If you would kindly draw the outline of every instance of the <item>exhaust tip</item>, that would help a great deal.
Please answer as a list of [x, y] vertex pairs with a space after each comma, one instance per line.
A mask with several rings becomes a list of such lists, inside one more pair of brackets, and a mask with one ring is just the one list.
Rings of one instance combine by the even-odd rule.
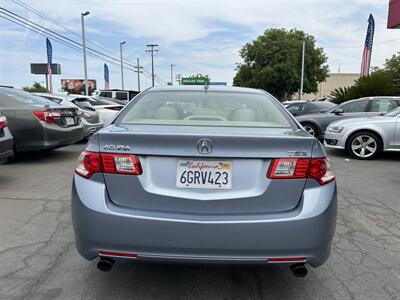
[[110, 258], [105, 257], [101, 257], [99, 262], [97, 264], [98, 269], [101, 271], [105, 272], [110, 271], [112, 267], [114, 264], [114, 260]]
[[295, 265], [291, 265], [290, 268], [292, 272], [293, 276], [298, 277], [305, 277], [307, 275], [308, 271], [304, 264], [293, 264]]

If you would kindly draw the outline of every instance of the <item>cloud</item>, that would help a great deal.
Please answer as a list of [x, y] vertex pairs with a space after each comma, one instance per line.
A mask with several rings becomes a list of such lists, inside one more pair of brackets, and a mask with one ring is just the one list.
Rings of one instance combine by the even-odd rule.
[[[65, 0], [40, 2], [24, 0], [27, 4], [48, 15], [64, 26], [78, 33], [78, 36], [63, 30], [11, 2], [3, 4], [6, 8], [60, 32], [79, 41], [80, 25], [80, 13], [88, 10], [91, 14], [85, 18], [88, 39], [99, 43], [119, 57], [119, 42], [125, 39], [124, 56], [135, 62], [138, 56], [148, 72], [150, 68], [150, 59], [145, 50], [145, 44], [155, 42], [160, 45], [160, 50], [155, 57], [157, 78], [160, 82], [170, 81], [169, 64], [176, 64], [176, 73], [190, 74], [199, 73], [209, 74], [213, 80], [232, 82], [235, 65], [240, 59], [238, 52], [241, 46], [254, 39], [266, 29], [271, 27], [300, 29], [315, 36], [319, 47], [323, 47], [329, 58], [328, 62], [331, 70], [336, 72], [340, 64], [342, 72], [358, 72], [361, 61], [361, 57], [369, 13], [373, 13], [376, 20], [376, 31], [372, 64], [380, 66], [384, 60], [400, 49], [400, 31], [386, 29], [387, 3], [383, 6], [381, 1], [353, 1], [349, 0], [321, 1], [236, 1], [232, 0], [174, 1], [71, 1]], [[0, 19], [0, 37], [2, 41], [0, 47], [2, 55], [0, 62], [0, 82], [17, 86], [30, 85], [37, 76], [28, 73], [29, 63], [38, 59], [45, 60], [45, 51], [44, 38]], [[83, 78], [82, 54], [53, 42], [54, 59], [62, 65], [62, 77]], [[98, 79], [98, 86], [102, 85], [102, 61], [89, 57], [89, 77]], [[119, 65], [110, 65], [111, 86], [120, 87]], [[125, 74], [125, 85], [136, 89], [136, 74], [127, 70]], [[143, 77], [143, 85], [150, 86], [149, 77]]]

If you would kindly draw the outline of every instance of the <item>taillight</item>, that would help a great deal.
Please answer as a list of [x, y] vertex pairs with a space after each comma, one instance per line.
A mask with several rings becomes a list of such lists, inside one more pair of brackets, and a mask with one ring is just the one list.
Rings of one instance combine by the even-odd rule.
[[325, 158], [316, 158], [296, 159], [286, 158], [278, 159], [274, 159], [271, 163], [270, 167], [266, 176], [271, 179], [293, 179], [308, 178], [312, 178], [316, 180], [322, 185], [326, 184], [334, 180], [335, 176], [332, 167], [328, 158], [324, 157]]
[[61, 114], [60, 112], [52, 111], [34, 111], [33, 113], [38, 120], [43, 121], [50, 123], [56, 122], [57, 119], [61, 118]]
[[79, 111], [78, 110], [77, 115], [81, 118], [91, 118], [91, 115], [85, 112]]
[[127, 174], [134, 175], [138, 175], [142, 174], [142, 169], [141, 165], [137, 156], [129, 154], [102, 153], [101, 155], [104, 173]]
[[5, 116], [0, 116], [0, 129], [2, 129], [6, 127], [7, 127], [7, 120]]
[[79, 175], [85, 178], [90, 178], [93, 174], [98, 172], [116, 174], [136, 175], [140, 175], [143, 173], [141, 165], [139, 159], [136, 155], [129, 154], [107, 153], [98, 153], [86, 151], [83, 151], [79, 157], [77, 162], [77, 166], [75, 172]]

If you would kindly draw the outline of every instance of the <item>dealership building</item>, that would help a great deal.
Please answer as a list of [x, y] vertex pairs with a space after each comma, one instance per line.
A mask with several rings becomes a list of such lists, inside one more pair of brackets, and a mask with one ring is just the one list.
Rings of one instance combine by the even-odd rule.
[[396, 29], [394, 28], [400, 29], [400, 0], [390, 0], [389, 5], [388, 22], [388, 26], [386, 26], [390, 29]]

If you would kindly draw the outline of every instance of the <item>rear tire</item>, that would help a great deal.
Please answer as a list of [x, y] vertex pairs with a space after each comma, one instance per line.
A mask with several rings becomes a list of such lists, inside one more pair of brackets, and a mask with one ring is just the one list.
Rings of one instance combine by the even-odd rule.
[[302, 125], [306, 131], [310, 134], [315, 137], [318, 137], [319, 135], [319, 133], [317, 127], [314, 125], [309, 123], [306, 123], [302, 124]]
[[346, 145], [346, 152], [354, 158], [362, 160], [368, 160], [375, 159], [379, 154], [382, 148], [382, 144], [381, 140], [378, 135], [367, 131], [359, 132], [353, 135], [347, 140]]

